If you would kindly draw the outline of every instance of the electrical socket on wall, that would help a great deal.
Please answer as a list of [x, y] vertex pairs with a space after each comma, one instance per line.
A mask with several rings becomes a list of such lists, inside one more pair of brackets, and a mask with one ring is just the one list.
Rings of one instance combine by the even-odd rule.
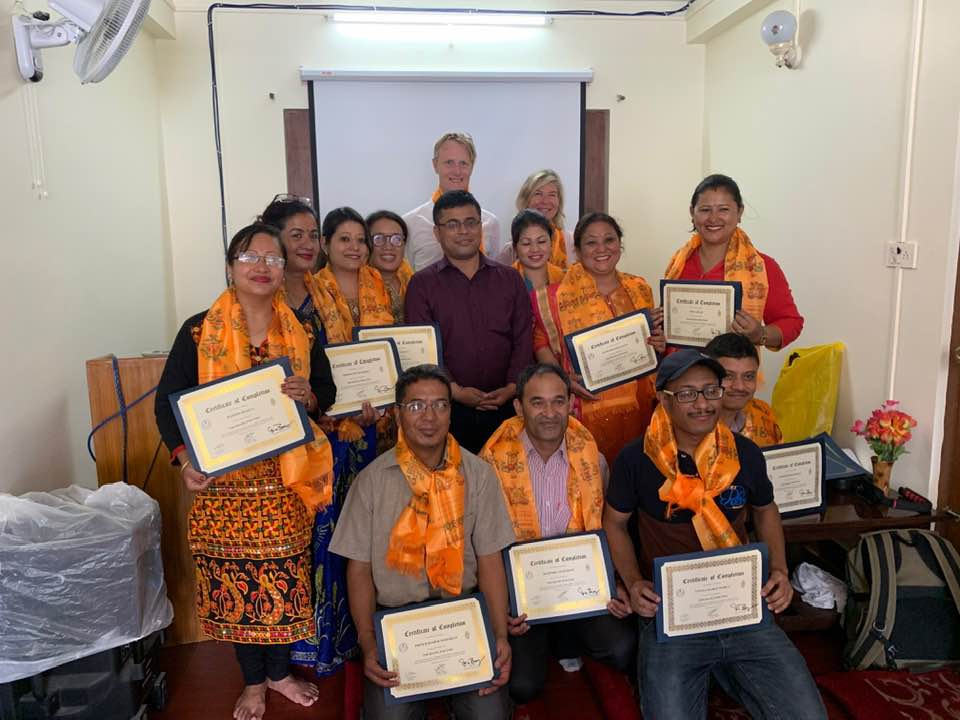
[[916, 242], [889, 242], [886, 247], [885, 266], [893, 268], [916, 269], [917, 265], [917, 256], [918, 248]]

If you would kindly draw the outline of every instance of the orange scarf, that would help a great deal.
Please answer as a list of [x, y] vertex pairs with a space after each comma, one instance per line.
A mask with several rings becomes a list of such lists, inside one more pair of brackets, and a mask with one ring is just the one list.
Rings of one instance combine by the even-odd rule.
[[401, 264], [396, 273], [400, 284], [400, 288], [401, 296], [405, 297], [408, 284], [414, 273], [412, 268], [408, 261], [404, 259]]
[[740, 545], [740, 541], [729, 522], [713, 499], [730, 486], [739, 472], [740, 466], [733, 434], [723, 423], [718, 422], [714, 430], [703, 438], [695, 450], [694, 459], [699, 476], [686, 475], [679, 472], [677, 444], [669, 417], [661, 404], [655, 411], [644, 438], [644, 451], [666, 478], [659, 490], [659, 498], [668, 504], [667, 518], [679, 507], [694, 512], [692, 523], [703, 550], [709, 550]]
[[[546, 264], [548, 278], [547, 279], [547, 285], [551, 285], [560, 282], [563, 278], [566, 272], [562, 268], [556, 265], [551, 260]], [[515, 269], [526, 279], [526, 274], [523, 266], [519, 261], [515, 261], [511, 266]]]
[[552, 234], [552, 245], [550, 258], [549, 262], [564, 270], [566, 269], [568, 260], [567, 256], [565, 239], [564, 234], [561, 228], [555, 227]]
[[[491, 464], [499, 477], [506, 504], [518, 542], [542, 537], [539, 517], [525, 456], [521, 435], [524, 428], [523, 417], [514, 417], [501, 424], [478, 455]], [[573, 417], [569, 417], [565, 438], [569, 469], [567, 480], [567, 495], [571, 516], [566, 532], [581, 532], [600, 528], [603, 508], [603, 490], [599, 467], [599, 450], [590, 432]]]
[[[207, 312], [202, 325], [198, 349], [198, 378], [201, 385], [251, 368], [250, 337], [242, 307], [237, 299], [235, 289], [231, 287], [222, 293]], [[283, 485], [294, 491], [311, 511], [324, 507], [332, 501], [332, 476], [333, 462], [331, 448], [324, 433], [310, 420], [314, 435], [313, 441], [282, 453], [278, 458]], [[310, 346], [306, 332], [279, 291], [273, 298], [273, 320], [267, 332], [267, 353], [270, 358], [288, 357], [292, 371], [299, 376], [310, 379]]]
[[403, 574], [418, 575], [424, 571], [432, 587], [442, 589], [452, 595], [459, 595], [462, 587], [464, 540], [463, 524], [465, 508], [465, 481], [461, 469], [461, 449], [454, 437], [448, 434], [443, 467], [438, 470], [426, 468], [408, 447], [401, 431], [396, 446], [397, 462], [412, 491], [411, 499], [400, 515], [391, 532], [385, 565]]
[[741, 434], [751, 440], [760, 447], [765, 447], [782, 443], [782, 433], [772, 409], [768, 404], [761, 400], [753, 398], [744, 409], [745, 421]]
[[[729, 242], [724, 260], [724, 281], [740, 281], [743, 292], [743, 309], [754, 318], [762, 322], [769, 289], [767, 274], [763, 260], [745, 232], [737, 226]], [[665, 274], [665, 279], [676, 279], [680, 277], [687, 261], [701, 246], [702, 240], [699, 234], [695, 233], [687, 243], [673, 255]]]

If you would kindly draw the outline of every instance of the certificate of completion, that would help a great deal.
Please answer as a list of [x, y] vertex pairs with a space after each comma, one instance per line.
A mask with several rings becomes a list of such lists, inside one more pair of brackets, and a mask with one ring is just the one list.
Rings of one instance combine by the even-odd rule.
[[598, 392], [633, 380], [655, 371], [657, 364], [656, 351], [646, 342], [651, 333], [651, 324], [647, 311], [637, 311], [565, 336], [565, 340], [569, 355], [576, 372], [581, 375], [584, 388], [591, 392]]
[[395, 326], [355, 327], [353, 331], [354, 340], [360, 341], [384, 339], [388, 338], [393, 340], [397, 348], [401, 369], [405, 370], [421, 364], [431, 364], [440, 366], [442, 356], [439, 329], [437, 325], [393, 325]]
[[770, 614], [760, 593], [767, 575], [767, 550], [765, 544], [759, 543], [730, 549], [657, 558], [654, 562], [655, 589], [661, 600], [657, 613], [658, 640], [662, 642], [685, 636], [745, 629], [770, 621]]
[[386, 704], [395, 704], [455, 693], [487, 686], [496, 675], [494, 667], [496, 648], [483, 595], [478, 593], [454, 599], [427, 603], [396, 610], [379, 611], [373, 616], [381, 666], [399, 674], [400, 685], [384, 689]]
[[737, 309], [741, 307], [742, 291], [740, 282], [681, 281], [677, 280], [661, 280], [661, 303], [664, 313], [664, 333], [668, 344], [691, 347], [702, 347], [718, 335], [729, 332]]
[[209, 476], [217, 476], [264, 458], [277, 455], [286, 450], [313, 441], [314, 435], [303, 406], [281, 392], [280, 387], [286, 377], [292, 374], [288, 358], [282, 357], [259, 366], [170, 396], [171, 405], [192, 463], [197, 470]]
[[331, 417], [350, 415], [360, 412], [363, 402], [368, 401], [375, 408], [387, 407], [395, 402], [394, 391], [400, 370], [400, 363], [396, 347], [392, 338], [326, 346], [325, 350], [331, 366], [333, 379], [337, 389], [335, 402], [326, 413]]
[[793, 516], [822, 512], [826, 501], [824, 484], [825, 478], [825, 457], [822, 444], [816, 440], [810, 440], [768, 447], [762, 449], [766, 462], [767, 472], [774, 489], [774, 499], [782, 515]]
[[615, 586], [612, 564], [605, 535], [602, 531], [592, 532], [515, 544], [503, 551], [507, 573], [511, 614], [515, 617], [526, 614], [528, 624], [535, 624], [605, 614]]

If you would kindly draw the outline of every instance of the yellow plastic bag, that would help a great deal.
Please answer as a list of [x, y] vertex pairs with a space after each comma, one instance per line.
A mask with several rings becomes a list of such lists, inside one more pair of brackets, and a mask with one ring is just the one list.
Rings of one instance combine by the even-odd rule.
[[824, 432], [831, 433], [837, 404], [842, 360], [845, 347], [841, 342], [789, 350], [772, 394], [772, 406], [783, 435], [783, 443], [804, 440]]

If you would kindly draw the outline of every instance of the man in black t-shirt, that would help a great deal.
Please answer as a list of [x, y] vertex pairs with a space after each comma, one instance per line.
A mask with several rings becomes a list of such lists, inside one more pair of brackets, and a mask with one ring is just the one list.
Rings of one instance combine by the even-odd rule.
[[[603, 521], [615, 567], [629, 592], [632, 608], [643, 618], [653, 618], [661, 601], [651, 582], [653, 558], [747, 543], [745, 523], [749, 511], [759, 540], [768, 545], [770, 572], [762, 593], [771, 611], [781, 613], [790, 603], [793, 593], [787, 574], [782, 526], [762, 453], [752, 441], [733, 433], [719, 421], [725, 371], [719, 363], [697, 350], [681, 350], [665, 358], [658, 371], [656, 386], [660, 403], [645, 436], [624, 447], [613, 467]], [[776, 623], [735, 632], [684, 637], [658, 644], [655, 623], [646, 621], [640, 631], [638, 672], [643, 716], [652, 720], [705, 717], [708, 687], [711, 674], [757, 718], [778, 717], [821, 719], [827, 717], [818, 692], [802, 657]], [[634, 549], [627, 523], [636, 512], [639, 548]]]

